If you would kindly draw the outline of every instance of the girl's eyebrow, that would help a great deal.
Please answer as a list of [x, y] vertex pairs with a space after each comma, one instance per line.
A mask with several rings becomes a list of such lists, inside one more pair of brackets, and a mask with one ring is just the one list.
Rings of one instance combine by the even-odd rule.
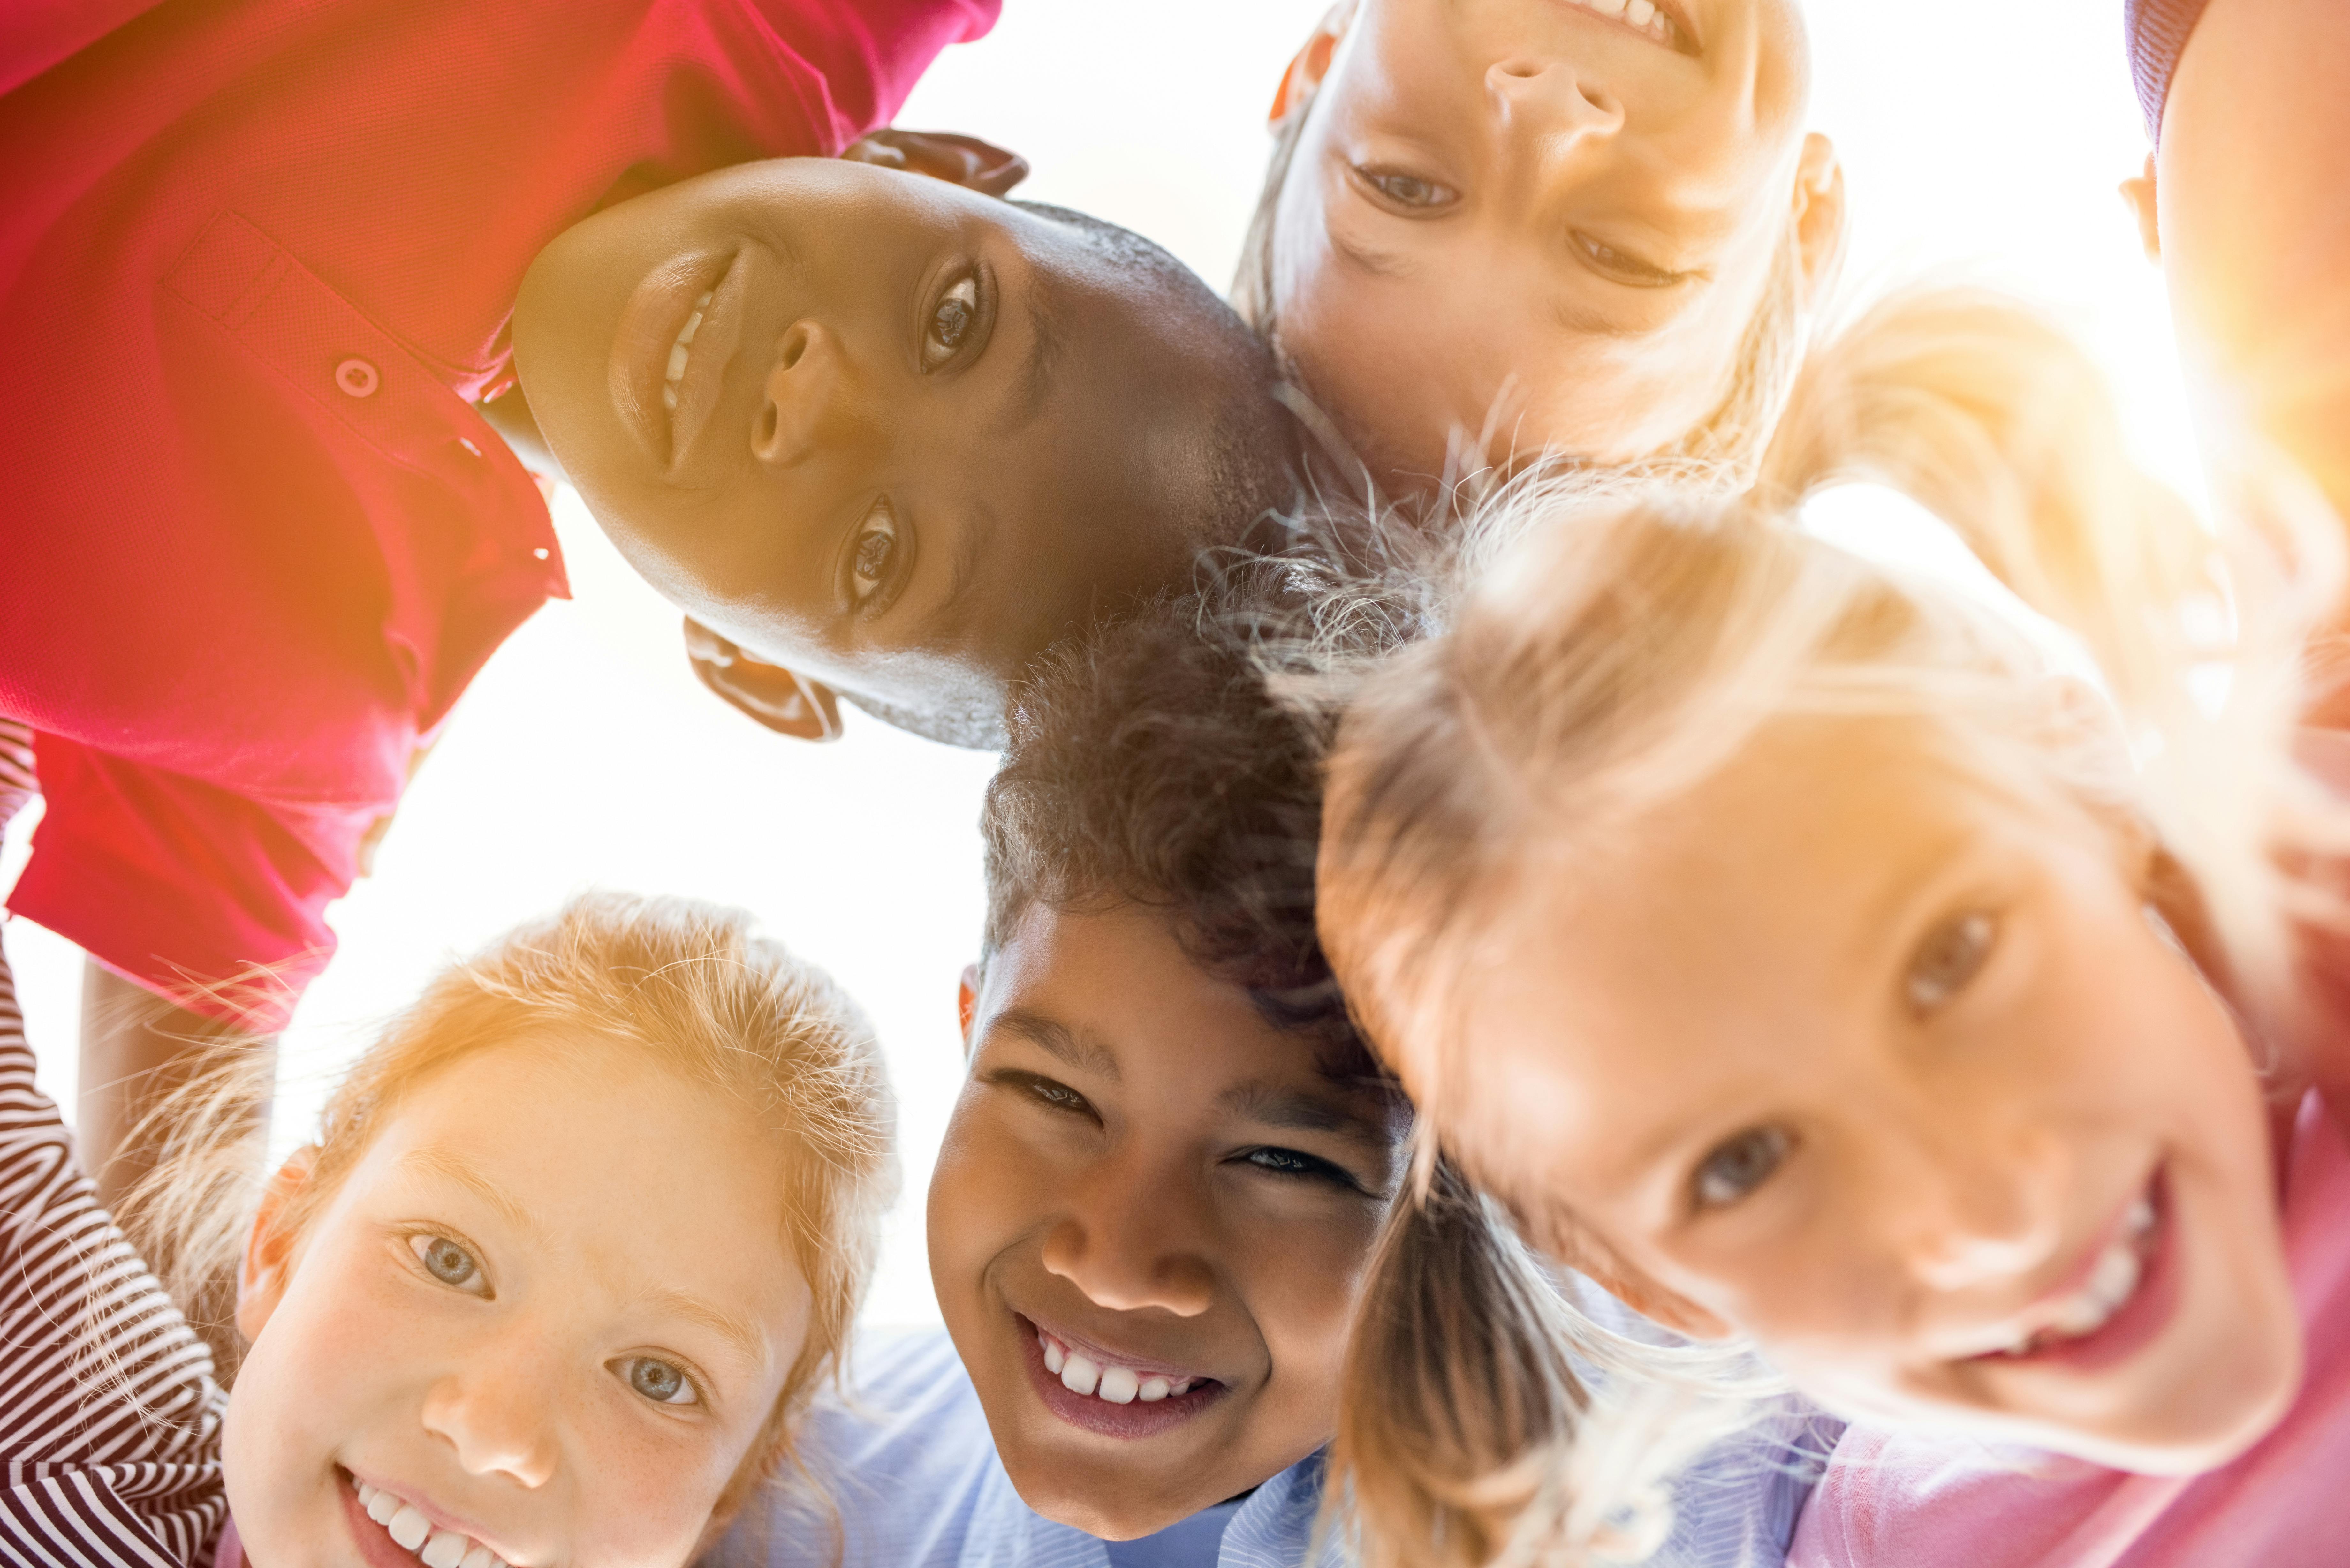
[[394, 1173], [425, 1175], [460, 1186], [484, 1202], [513, 1228], [536, 1235], [537, 1228], [527, 1210], [457, 1151], [432, 1146], [422, 1146], [405, 1152], [394, 1162]]
[[687, 1319], [718, 1335], [749, 1365], [764, 1370], [772, 1362], [772, 1346], [764, 1326], [752, 1316], [728, 1311], [692, 1295], [666, 1287], [654, 1287], [642, 1293], [639, 1302], [652, 1310]]

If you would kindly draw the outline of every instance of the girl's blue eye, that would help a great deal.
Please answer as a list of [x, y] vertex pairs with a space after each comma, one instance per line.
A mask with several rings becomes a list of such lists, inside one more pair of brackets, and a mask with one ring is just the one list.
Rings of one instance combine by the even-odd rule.
[[1973, 912], [1950, 919], [1929, 931], [1914, 954], [1903, 982], [1906, 998], [1912, 1011], [1923, 1016], [1949, 1003], [1981, 972], [1993, 948], [1997, 926], [1990, 915]]
[[632, 1389], [642, 1397], [656, 1403], [673, 1405], [688, 1405], [700, 1403], [699, 1395], [691, 1380], [683, 1370], [672, 1363], [650, 1356], [630, 1358], [627, 1365], [627, 1376]]
[[1783, 1129], [1765, 1127], [1745, 1130], [1719, 1145], [1700, 1163], [1692, 1180], [1692, 1195], [1699, 1209], [1722, 1208], [1747, 1196], [1774, 1174], [1783, 1163], [1793, 1142]]
[[462, 1245], [444, 1236], [420, 1234], [410, 1238], [411, 1248], [428, 1272], [443, 1283], [475, 1293], [486, 1293], [486, 1284], [473, 1258]]
[[1415, 212], [1430, 212], [1450, 204], [1458, 193], [1440, 182], [1416, 175], [1360, 168], [1357, 172], [1363, 182], [1394, 205]]

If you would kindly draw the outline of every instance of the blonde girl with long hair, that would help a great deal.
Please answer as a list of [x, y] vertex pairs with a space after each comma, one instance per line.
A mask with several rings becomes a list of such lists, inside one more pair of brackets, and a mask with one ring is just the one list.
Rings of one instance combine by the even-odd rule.
[[[2129, 462], [2103, 387], [2062, 337], [1991, 301], [1947, 292], [1897, 297], [1812, 358], [1752, 494], [1733, 499], [1521, 480], [1486, 521], [1492, 550], [1444, 635], [1384, 662], [1357, 687], [1332, 754], [1320, 867], [1320, 927], [1340, 981], [1448, 1157], [1492, 1191], [1499, 1257], [1513, 1232], [1693, 1339], [1750, 1349], [1801, 1392], [1855, 1421], [1796, 1535], [1799, 1563], [2316, 1562], [2350, 1521], [2322, 1478], [2349, 1473], [2350, 1160], [2313, 1084], [2341, 1074], [2341, 1035], [2296, 980], [2322, 953], [2341, 814], [2294, 753], [2304, 633], [2334, 603], [2334, 535], [2284, 505], [2214, 535]], [[1401, 1231], [1367, 1295], [1338, 1459], [1385, 1563], [1577, 1562], [1635, 1554], [1626, 1525], [1678, 1451], [1650, 1389], [1702, 1386], [1704, 1367], [1638, 1366], [1551, 1300], [1497, 1291], [1453, 1310], [1549, 1367], [1531, 1402], [1503, 1378], [1441, 1380], [1412, 1345], [1432, 1288]], [[2094, 657], [2093, 680], [1985, 597], [1834, 547], [1799, 525], [1803, 499], [1835, 480], [1875, 480], [1929, 505], [2013, 594]], [[1615, 1361], [1596, 1394], [1565, 1351], [1596, 1346]], [[1555, 1322], [1548, 1342], [1527, 1329], [1529, 1299]]]
[[728, 909], [607, 894], [588, 896], [444, 971], [362, 1054], [330, 1097], [316, 1137], [254, 1191], [249, 1088], [232, 1066], [190, 1093], [122, 1229], [99, 1206], [55, 1107], [39, 1091], [4, 961], [0, 961], [0, 1310], [11, 1326], [0, 1359], [9, 1474], [0, 1496], [0, 1555], [11, 1563], [236, 1568], [300, 1563], [477, 1568], [686, 1563], [791, 1455], [795, 1421], [837, 1366], [876, 1251], [878, 1218], [894, 1186], [891, 1100], [872, 1033], [846, 994]]

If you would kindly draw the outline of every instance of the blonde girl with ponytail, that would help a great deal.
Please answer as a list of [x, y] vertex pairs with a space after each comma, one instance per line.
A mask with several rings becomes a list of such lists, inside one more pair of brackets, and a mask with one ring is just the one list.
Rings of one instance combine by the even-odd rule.
[[161, 1155], [119, 1226], [98, 1203], [53, 1104], [42, 1096], [0, 961], [0, 1313], [13, 1327], [0, 1351], [8, 1475], [0, 1493], [0, 1561], [64, 1567], [129, 1563], [182, 1568], [363, 1563], [384, 1568], [681, 1567], [712, 1542], [754, 1488], [790, 1464], [797, 1420], [839, 1364], [894, 1184], [891, 1099], [870, 1027], [828, 978], [755, 932], [743, 913], [684, 900], [589, 895], [446, 971], [358, 1060], [328, 1101], [317, 1135], [256, 1189], [249, 1053], [167, 1106]]
[[[1482, 1256], [1506, 1260], [1519, 1238], [1721, 1357], [1712, 1368], [1602, 1334], [1559, 1295], [1453, 1263], [1451, 1338], [1516, 1349], [1535, 1376], [1432, 1378], [1411, 1340], [1428, 1330], [1424, 1263], [1399, 1228], [1367, 1287], [1336, 1459], [1378, 1563], [1576, 1563], [1637, 1558], [1690, 1428], [1728, 1424], [1736, 1352], [1856, 1422], [1797, 1535], [1797, 1562], [2096, 1563], [2185, 1530], [2176, 1508], [2272, 1460], [2274, 1431], [2343, 1432], [2300, 1403], [2304, 1353], [2350, 1361], [2350, 1256], [2333, 1260], [2334, 1295], [2295, 1300], [2310, 1214], [2350, 1203], [2341, 1138], [2307, 1087], [2343, 1049], [2296, 990], [2341, 816], [2294, 754], [2304, 640], [2337, 583], [2332, 533], [2283, 504], [2214, 533], [2130, 462], [2099, 380], [2062, 334], [1991, 296], [1930, 290], [1888, 299], [1812, 354], [1752, 492], [1735, 500], [1536, 473], [1495, 498], [1464, 555], [1480, 565], [1439, 637], [1386, 659], [1356, 683], [1330, 761], [1317, 897], [1325, 947], [1375, 1046], [1412, 1094], [1433, 1147], [1489, 1191]], [[1848, 480], [1890, 485], [1936, 512], [2017, 598], [2087, 649], [2090, 680], [1988, 598], [1846, 551], [1804, 530], [1804, 498]], [[2307, 1485], [2262, 1516], [2279, 1563], [2346, 1521]], [[2017, 1479], [2049, 1452], [2071, 1458], [2063, 1480]], [[2164, 1562], [2218, 1562], [2209, 1534]], [[1978, 1485], [1933, 1490], [1993, 1452]]]

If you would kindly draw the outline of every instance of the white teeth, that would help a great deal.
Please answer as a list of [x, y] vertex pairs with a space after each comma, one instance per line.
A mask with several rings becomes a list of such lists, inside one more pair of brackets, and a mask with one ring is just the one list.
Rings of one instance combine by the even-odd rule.
[[386, 1528], [391, 1538], [404, 1549], [415, 1552], [427, 1568], [508, 1568], [504, 1561], [487, 1548], [461, 1532], [449, 1530], [434, 1531], [421, 1511], [389, 1491], [365, 1483], [356, 1483], [356, 1490], [364, 1510], [371, 1520]]
[[1630, 0], [1625, 10], [1625, 19], [1637, 26], [1646, 27], [1649, 24], [1657, 11], [1650, 0]]
[[388, 1533], [404, 1549], [413, 1552], [424, 1542], [431, 1532], [429, 1519], [411, 1505], [403, 1504], [385, 1524]]
[[1602, 16], [1613, 18], [1620, 17], [1626, 10], [1626, 0], [1584, 0], [1589, 8]]
[[2142, 1196], [2134, 1202], [2126, 1217], [2125, 1227], [2126, 1233], [2132, 1237], [2143, 1236], [2153, 1229], [2156, 1218], [2154, 1207], [2147, 1198]]
[[1041, 1329], [1036, 1333], [1046, 1371], [1071, 1392], [1094, 1397], [1112, 1404], [1154, 1403], [1184, 1394], [1200, 1379], [1143, 1373], [1128, 1367], [1103, 1365], [1066, 1347]]
[[690, 359], [690, 348], [712, 296], [712, 292], [706, 291], [695, 301], [695, 307], [672, 345], [667, 362], [662, 398], [665, 409], [673, 413], [678, 406], [678, 389]]

